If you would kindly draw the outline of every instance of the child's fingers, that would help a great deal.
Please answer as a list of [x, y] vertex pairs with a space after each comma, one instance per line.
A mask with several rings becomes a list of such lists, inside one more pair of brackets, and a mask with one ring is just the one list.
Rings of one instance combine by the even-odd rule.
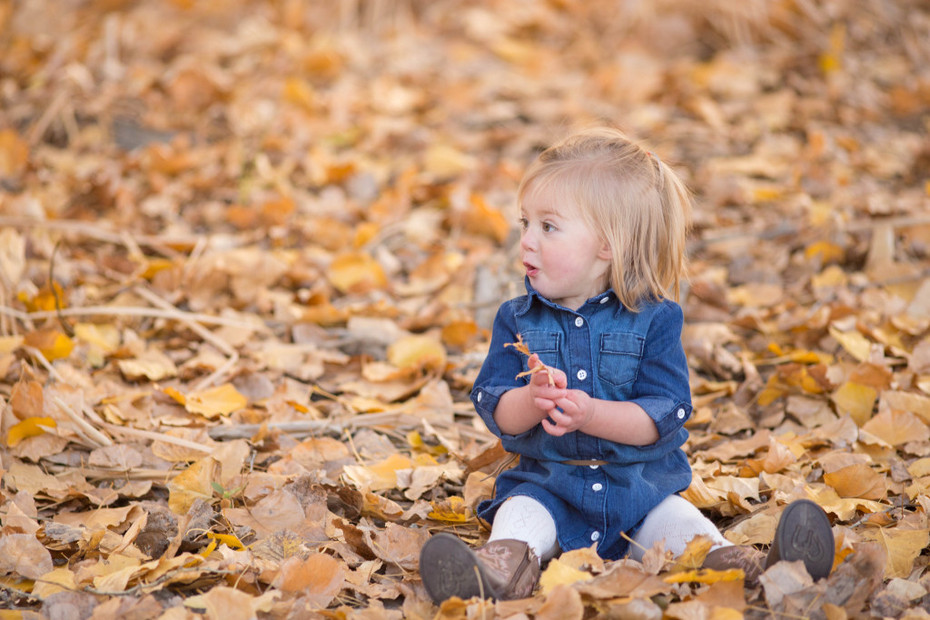
[[547, 419], [544, 419], [541, 423], [545, 431], [549, 434], [553, 436], [561, 436], [565, 434], [567, 430], [564, 427], [554, 424]]

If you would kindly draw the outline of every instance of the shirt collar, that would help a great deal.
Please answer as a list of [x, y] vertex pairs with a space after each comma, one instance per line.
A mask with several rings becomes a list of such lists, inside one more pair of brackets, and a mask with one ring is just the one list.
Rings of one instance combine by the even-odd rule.
[[532, 304], [534, 299], [554, 309], [571, 312], [578, 314], [584, 312], [586, 307], [591, 306], [599, 307], [600, 305], [609, 303], [610, 299], [617, 299], [611, 288], [587, 300], [583, 306], [576, 312], [554, 303], [539, 293], [531, 284], [528, 277], [525, 276], [524, 281], [525, 287], [527, 292], [525, 304], [518, 310], [518, 314], [523, 314], [528, 311]]

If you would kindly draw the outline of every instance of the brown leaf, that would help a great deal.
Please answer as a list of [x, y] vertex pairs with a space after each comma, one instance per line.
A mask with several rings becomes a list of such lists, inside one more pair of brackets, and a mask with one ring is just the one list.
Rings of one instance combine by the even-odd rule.
[[0, 536], [0, 569], [7, 572], [12, 572], [31, 579], [38, 579], [53, 569], [51, 553], [37, 540], [36, 535], [12, 533]]

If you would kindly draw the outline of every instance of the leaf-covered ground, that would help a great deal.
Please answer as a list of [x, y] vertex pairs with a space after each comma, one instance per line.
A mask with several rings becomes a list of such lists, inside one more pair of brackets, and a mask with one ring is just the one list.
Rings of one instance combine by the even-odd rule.
[[[335, 2], [216, 0], [16, 0], [0, 4], [0, 474], [0, 604], [2, 617], [107, 618], [579, 618], [592, 616], [670, 618], [929, 616], [930, 432], [930, 7], [920, 0], [637, 1], [595, 0], [346, 0]], [[515, 254], [514, 187], [536, 151], [572, 127], [610, 121], [646, 141], [685, 176], [697, 198], [689, 283], [683, 297], [695, 409], [688, 449], [696, 475], [687, 495], [736, 542], [767, 549], [780, 509], [793, 498], [812, 497], [829, 511], [837, 541], [837, 566], [829, 580], [813, 584], [789, 564], [768, 571], [759, 587], [669, 562], [658, 548], [643, 562], [600, 562], [589, 549], [550, 562], [537, 595], [525, 601], [429, 603], [416, 572], [419, 546], [433, 531], [452, 531], [477, 544], [486, 534], [472, 514], [505, 456], [472, 411], [466, 394], [487, 349], [488, 326], [498, 304], [523, 287]]]

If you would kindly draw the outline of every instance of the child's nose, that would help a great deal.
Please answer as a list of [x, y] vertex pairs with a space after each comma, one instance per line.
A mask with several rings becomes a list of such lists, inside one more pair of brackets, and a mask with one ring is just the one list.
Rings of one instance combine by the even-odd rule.
[[521, 235], [521, 249], [526, 250], [532, 250], [535, 246], [535, 239], [529, 230], [524, 230]]

